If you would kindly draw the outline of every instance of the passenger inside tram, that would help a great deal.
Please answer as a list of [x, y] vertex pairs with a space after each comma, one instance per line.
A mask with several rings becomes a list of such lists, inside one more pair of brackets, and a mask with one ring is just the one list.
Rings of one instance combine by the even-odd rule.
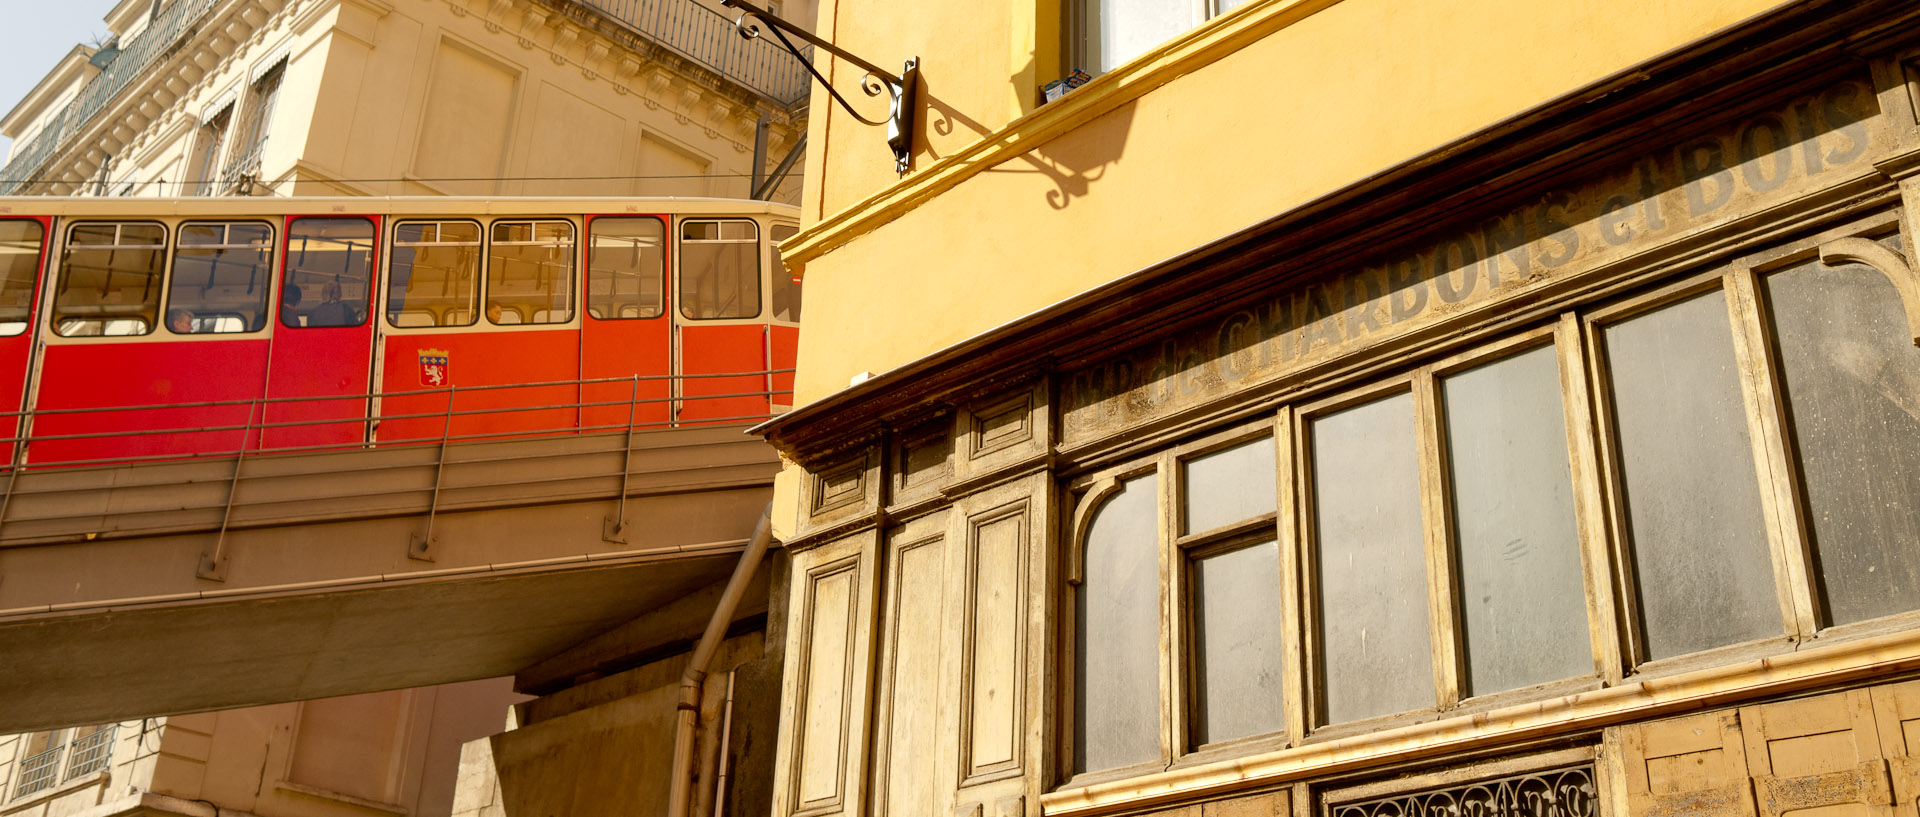
[[361, 318], [351, 305], [344, 303], [341, 299], [341, 288], [338, 282], [329, 281], [322, 286], [322, 302], [307, 315], [305, 325], [312, 327], [329, 327], [356, 326], [361, 323]]

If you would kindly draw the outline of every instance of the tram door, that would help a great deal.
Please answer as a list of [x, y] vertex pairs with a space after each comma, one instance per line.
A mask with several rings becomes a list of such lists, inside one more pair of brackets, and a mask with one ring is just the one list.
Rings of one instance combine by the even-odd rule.
[[778, 245], [798, 233], [798, 228], [790, 224], [774, 224], [769, 227], [767, 266], [770, 284], [769, 329], [770, 370], [779, 370], [768, 377], [772, 385], [770, 398], [774, 408], [782, 412], [793, 405], [794, 371], [797, 365], [797, 350], [801, 309], [801, 285], [799, 279], [788, 272], [781, 262]]
[[629, 419], [638, 426], [664, 426], [671, 420], [671, 319], [668, 313], [668, 219], [660, 215], [600, 215], [587, 218], [586, 314], [582, 327], [580, 356], [583, 380], [609, 379], [605, 382], [584, 384], [581, 428], [588, 431], [626, 429]]
[[[32, 361], [32, 326], [37, 298], [38, 273], [44, 266], [45, 252], [51, 227], [50, 220], [43, 218], [0, 218], [0, 412], [19, 412], [23, 409], [28, 376]], [[0, 423], [1, 437], [14, 438], [24, 426], [17, 415], [7, 415]], [[0, 442], [0, 464], [13, 462], [16, 447], [12, 441]]]
[[680, 386], [677, 421], [749, 422], [768, 416], [770, 336], [763, 310], [762, 248], [758, 223], [745, 218], [688, 218], [678, 222], [678, 285], [676, 289]]
[[38, 462], [236, 452], [254, 441], [243, 429], [257, 425], [256, 404], [264, 395], [276, 225], [256, 220], [204, 220], [171, 225], [148, 221], [93, 221], [70, 223], [55, 272], [52, 310], [35, 398], [37, 412], [28, 459]]
[[273, 337], [262, 447], [283, 448], [360, 444], [366, 440], [373, 333], [370, 305], [378, 259], [380, 219], [372, 216], [295, 216], [286, 218], [278, 318]]

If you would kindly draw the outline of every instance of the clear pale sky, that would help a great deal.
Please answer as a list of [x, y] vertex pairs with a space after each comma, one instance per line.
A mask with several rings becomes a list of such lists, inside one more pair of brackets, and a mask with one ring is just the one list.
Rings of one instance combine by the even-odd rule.
[[[0, 115], [13, 108], [54, 66], [75, 45], [107, 33], [103, 18], [116, 4], [115, 0], [0, 0], [0, 70]], [[5, 155], [9, 140], [0, 136], [0, 157]]]

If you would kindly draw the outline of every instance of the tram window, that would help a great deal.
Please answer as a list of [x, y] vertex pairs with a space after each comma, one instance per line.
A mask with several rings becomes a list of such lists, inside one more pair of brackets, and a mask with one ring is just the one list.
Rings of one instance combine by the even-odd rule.
[[768, 268], [771, 272], [771, 304], [773, 316], [776, 320], [795, 322], [800, 320], [802, 290], [799, 280], [786, 270], [779, 257], [779, 244], [799, 232], [795, 225], [777, 224], [769, 227], [769, 263]]
[[489, 322], [498, 325], [543, 324], [565, 323], [571, 320], [573, 309], [572, 295], [574, 247], [575, 243], [573, 225], [565, 221], [503, 221], [492, 224], [489, 252], [487, 291], [487, 311]]
[[683, 222], [680, 249], [680, 311], [684, 317], [692, 319], [738, 319], [756, 317], [760, 311], [760, 280], [758, 258], [758, 226], [751, 220], [731, 219], [727, 220], [691, 220]]
[[364, 325], [371, 289], [375, 227], [370, 220], [359, 218], [302, 218], [293, 220], [288, 231], [280, 320], [288, 327], [347, 327]]
[[428, 221], [398, 223], [394, 237], [386, 310], [388, 323], [396, 327], [471, 326], [477, 319], [480, 236], [478, 223], [462, 221]]
[[664, 273], [664, 225], [658, 218], [609, 217], [596, 219], [591, 222], [588, 285], [588, 313], [597, 319], [647, 319], [660, 317], [664, 310], [662, 292]]
[[70, 229], [62, 262], [52, 321], [56, 334], [66, 337], [121, 336], [145, 335], [152, 331], [159, 305], [166, 236], [165, 226], [151, 223], [106, 222], [76, 224]]
[[14, 336], [25, 332], [33, 308], [32, 299], [44, 236], [44, 229], [40, 222], [24, 219], [0, 220], [0, 336]]
[[254, 332], [264, 327], [271, 281], [272, 231], [267, 224], [246, 222], [187, 223], [180, 227], [167, 302], [167, 326], [173, 334], [206, 334]]

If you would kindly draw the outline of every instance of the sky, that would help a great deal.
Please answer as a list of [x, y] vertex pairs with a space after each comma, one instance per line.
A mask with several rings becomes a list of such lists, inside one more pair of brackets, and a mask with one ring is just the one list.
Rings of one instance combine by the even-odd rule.
[[[116, 4], [115, 0], [0, 0], [0, 46], [0, 115], [14, 108], [74, 45], [107, 33], [103, 18]], [[0, 136], [0, 156], [4, 156], [10, 141]]]

